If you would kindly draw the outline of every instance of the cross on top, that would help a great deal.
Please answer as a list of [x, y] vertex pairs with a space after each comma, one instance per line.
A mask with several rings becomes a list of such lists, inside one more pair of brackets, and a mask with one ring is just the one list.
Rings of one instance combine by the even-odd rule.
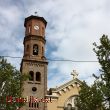
[[39, 13], [37, 11], [33, 13], [36, 15]]
[[71, 72], [71, 74], [73, 77], [73, 79], [76, 79], [78, 76], [78, 74], [76, 70], [73, 70], [73, 72]]

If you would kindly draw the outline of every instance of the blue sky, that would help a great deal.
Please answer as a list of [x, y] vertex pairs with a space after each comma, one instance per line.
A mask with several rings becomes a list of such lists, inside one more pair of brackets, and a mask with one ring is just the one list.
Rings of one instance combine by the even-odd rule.
[[[104, 34], [110, 36], [110, 0], [56, 0], [0, 0], [0, 51], [0, 55], [19, 56], [23, 57], [23, 51], [24, 25], [24, 21], [25, 17], [29, 16], [34, 14], [35, 11], [37, 11], [39, 16], [43, 16], [47, 21], [48, 22], [46, 32], [46, 38], [47, 42], [46, 47], [46, 54], [47, 58], [56, 59], [61, 59], [84, 60], [97, 60], [97, 59], [94, 52], [93, 51], [93, 42], [99, 42], [99, 38]], [[48, 71], [48, 87], [54, 87], [62, 84], [67, 81], [72, 79], [71, 73], [73, 69], [76, 70], [79, 74], [79, 79], [84, 80], [86, 80], [90, 85], [93, 81], [93, 78], [91, 77], [93, 73], [97, 74], [99, 73], [98, 69], [101, 67], [96, 63], [83, 63], [61, 62], [49, 62]], [[8, 61], [10, 62], [19, 69], [21, 59], [9, 59], [8, 57]]]

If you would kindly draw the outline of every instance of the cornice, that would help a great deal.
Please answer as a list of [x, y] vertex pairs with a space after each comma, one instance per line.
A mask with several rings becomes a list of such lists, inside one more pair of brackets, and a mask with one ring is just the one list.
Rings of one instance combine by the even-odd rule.
[[41, 36], [33, 35], [29, 35], [24, 37], [24, 42], [22, 43], [25, 43], [25, 41], [33, 40], [42, 41], [45, 45], [46, 42], [45, 38], [44, 38]]

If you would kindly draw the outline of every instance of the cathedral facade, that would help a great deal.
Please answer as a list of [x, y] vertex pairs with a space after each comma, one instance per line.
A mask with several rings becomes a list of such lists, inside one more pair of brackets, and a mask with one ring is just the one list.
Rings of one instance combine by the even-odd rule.
[[[48, 92], [47, 87], [47, 72], [48, 62], [45, 56], [45, 46], [46, 42], [45, 35], [45, 31], [47, 23], [47, 21], [42, 17], [36, 16], [30, 15], [32, 16], [27, 17], [24, 22], [25, 32], [24, 43], [23, 41], [24, 47], [24, 53], [21, 64], [21, 68], [20, 69], [22, 74], [30, 75], [29, 76], [29, 77], [23, 84], [23, 94], [22, 92], [23, 97], [27, 97], [32, 100], [30, 100], [20, 109], [25, 110], [67, 110], [65, 109], [74, 110], [72, 109], [77, 110], [77, 108], [75, 108], [75, 97], [77, 97], [80, 87], [81, 81], [78, 80], [76, 76], [77, 76], [77, 74], [73, 74], [73, 79], [65, 84], [56, 88], [51, 88]], [[46, 101], [49, 99], [51, 101]], [[34, 98], [34, 102], [33, 99], [33, 97]]]

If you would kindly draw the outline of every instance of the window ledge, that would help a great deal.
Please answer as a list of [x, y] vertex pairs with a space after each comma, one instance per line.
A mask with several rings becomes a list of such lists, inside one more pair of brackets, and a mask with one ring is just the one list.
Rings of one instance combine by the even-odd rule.
[[36, 82], [32, 81], [28, 81], [28, 84], [41, 84], [41, 82], [39, 81], [34, 81]]

